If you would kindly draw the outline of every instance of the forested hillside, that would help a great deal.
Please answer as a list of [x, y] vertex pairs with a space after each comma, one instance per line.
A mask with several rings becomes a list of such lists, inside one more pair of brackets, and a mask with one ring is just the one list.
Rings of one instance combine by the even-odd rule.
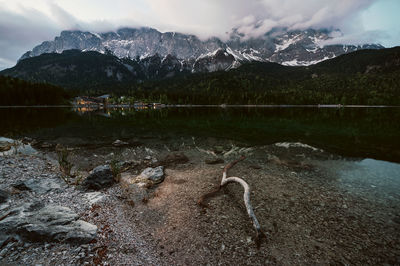
[[173, 103], [220, 104], [224, 103], [231, 104], [359, 104], [382, 105], [400, 105], [400, 47], [390, 49], [376, 50], [365, 50], [349, 54], [308, 67], [288, 67], [273, 63], [254, 63], [244, 65], [235, 70], [203, 74], [196, 74], [189, 76], [159, 81], [149, 82], [133, 86], [129, 90], [129, 94], [137, 98], [148, 98]]
[[59, 87], [53, 85], [27, 82], [19, 79], [7, 77], [0, 76], [0, 105], [45, 105], [49, 105], [68, 104], [70, 96], [65, 90]]

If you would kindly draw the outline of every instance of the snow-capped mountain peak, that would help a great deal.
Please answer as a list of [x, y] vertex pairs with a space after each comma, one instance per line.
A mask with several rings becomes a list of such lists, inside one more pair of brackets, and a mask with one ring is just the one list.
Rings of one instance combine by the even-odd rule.
[[[203, 41], [193, 35], [189, 35], [173, 32], [162, 33], [152, 28], [123, 28], [113, 32], [98, 33], [77, 31], [64, 31], [52, 41], [46, 41], [24, 54], [21, 59], [37, 56], [44, 53], [59, 53], [71, 49], [78, 49], [82, 51], [96, 51], [102, 53], [110, 52], [120, 58], [129, 58], [141, 60], [157, 55], [161, 56], [160, 65], [166, 62], [179, 62], [181, 69], [189, 70], [193, 72], [205, 72], [230, 69], [246, 62], [257, 61], [267, 62], [265, 61], [275, 62], [286, 65], [309, 65], [346, 53], [367, 48], [378, 49], [383, 47], [375, 44], [362, 46], [346, 45], [335, 45], [323, 46], [323, 42], [332, 38], [329, 31], [311, 29], [303, 31], [272, 31], [259, 38], [242, 39], [240, 35], [233, 35], [226, 43], [215, 37]], [[168, 55], [173, 56], [176, 60], [165, 60]]]

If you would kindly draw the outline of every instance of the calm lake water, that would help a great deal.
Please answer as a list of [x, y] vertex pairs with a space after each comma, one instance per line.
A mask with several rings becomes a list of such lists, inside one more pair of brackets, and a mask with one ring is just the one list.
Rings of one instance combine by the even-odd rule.
[[117, 139], [147, 138], [172, 139], [180, 137], [210, 137], [218, 139], [229, 139], [240, 142], [244, 145], [262, 145], [280, 142], [301, 142], [340, 155], [359, 158], [372, 158], [385, 161], [400, 162], [400, 108], [246, 108], [215, 108], [167, 108], [155, 110], [139, 110], [129, 109], [101, 110], [89, 112], [77, 111], [70, 108], [54, 108], [0, 108], [0, 117], [1, 121], [0, 136], [15, 138], [26, 136], [47, 140], [65, 139], [95, 143], [108, 142]]
[[266, 145], [281, 142], [300, 142], [344, 157], [344, 159], [318, 160], [314, 163], [335, 177], [339, 186], [345, 190], [366, 197], [373, 196], [375, 200], [400, 203], [400, 108], [225, 108], [196, 108], [167, 108], [156, 110], [142, 110], [126, 109], [87, 111], [68, 108], [0, 108], [1, 127], [0, 136], [12, 138], [30, 137], [41, 140], [69, 145], [92, 145], [96, 146], [109, 145], [117, 139], [129, 141], [160, 143], [166, 142], [177, 143], [195, 137], [197, 141], [213, 139], [216, 144], [219, 139], [234, 141], [237, 145], [248, 146]]

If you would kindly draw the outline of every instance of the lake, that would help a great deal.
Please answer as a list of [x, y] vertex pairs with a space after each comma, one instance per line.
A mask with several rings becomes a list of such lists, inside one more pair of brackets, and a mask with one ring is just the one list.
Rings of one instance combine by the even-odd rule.
[[154, 110], [116, 109], [90, 111], [83, 109], [61, 108], [53, 107], [51, 108], [0, 108], [1, 125], [0, 136], [15, 138], [26, 136], [48, 141], [68, 142], [69, 145], [90, 144], [101, 144], [119, 139], [123, 140], [136, 139], [156, 139], [160, 141], [173, 141], [179, 138], [214, 138], [234, 141], [244, 146], [264, 145], [279, 142], [300, 142], [343, 156], [359, 158], [370, 158], [400, 163], [400, 108], [313, 108], [309, 107], [273, 108], [258, 108], [232, 107], [226, 108], [214, 107], [166, 108]]

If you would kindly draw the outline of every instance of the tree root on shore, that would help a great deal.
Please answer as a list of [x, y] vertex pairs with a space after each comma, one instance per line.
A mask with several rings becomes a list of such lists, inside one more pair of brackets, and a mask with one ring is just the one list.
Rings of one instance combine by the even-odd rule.
[[255, 242], [258, 248], [260, 247], [262, 239], [267, 237], [261, 229], [260, 225], [254, 213], [253, 208], [250, 202], [250, 188], [248, 184], [242, 179], [238, 177], [227, 177], [227, 171], [239, 162], [246, 158], [243, 156], [238, 159], [232, 162], [225, 166], [223, 173], [222, 179], [220, 185], [214, 190], [208, 193], [203, 195], [198, 201], [198, 205], [204, 208], [208, 205], [204, 203], [206, 199], [214, 196], [223, 188], [228, 184], [234, 182], [239, 183], [244, 189], [244, 196], [243, 194], [245, 206], [248, 214], [251, 219], [256, 232]]

